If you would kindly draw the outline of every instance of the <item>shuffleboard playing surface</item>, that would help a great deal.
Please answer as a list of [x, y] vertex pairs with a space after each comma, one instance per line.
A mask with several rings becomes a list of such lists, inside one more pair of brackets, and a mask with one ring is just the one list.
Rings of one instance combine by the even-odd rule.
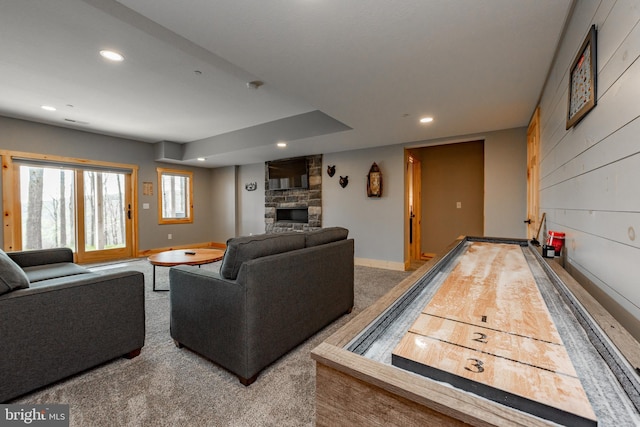
[[528, 266], [519, 245], [473, 242], [392, 353], [393, 365], [421, 374], [558, 423], [573, 425], [597, 425], [596, 417]]

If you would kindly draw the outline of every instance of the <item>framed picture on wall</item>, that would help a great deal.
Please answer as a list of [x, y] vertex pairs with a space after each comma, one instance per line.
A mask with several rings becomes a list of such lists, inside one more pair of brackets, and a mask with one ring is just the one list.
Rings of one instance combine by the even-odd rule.
[[596, 104], [596, 81], [597, 77], [596, 56], [596, 28], [593, 24], [590, 30], [572, 64], [569, 73], [568, 106], [566, 125], [566, 130], [577, 124]]
[[378, 165], [374, 162], [371, 167], [368, 175], [367, 176], [367, 197], [382, 197], [382, 175]]

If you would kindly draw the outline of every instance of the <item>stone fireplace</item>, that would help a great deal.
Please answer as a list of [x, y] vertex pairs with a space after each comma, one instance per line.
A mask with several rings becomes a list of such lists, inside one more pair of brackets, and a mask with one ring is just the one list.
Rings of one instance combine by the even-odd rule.
[[265, 232], [272, 233], [290, 231], [304, 231], [317, 229], [322, 227], [322, 199], [321, 195], [322, 173], [322, 155], [306, 156], [308, 168], [308, 189], [299, 188], [283, 190], [270, 189], [269, 185], [267, 164], [265, 164]]

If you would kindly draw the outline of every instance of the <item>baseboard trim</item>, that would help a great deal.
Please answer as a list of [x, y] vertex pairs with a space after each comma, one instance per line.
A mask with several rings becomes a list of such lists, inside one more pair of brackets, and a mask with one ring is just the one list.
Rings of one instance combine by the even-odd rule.
[[404, 262], [397, 262], [381, 260], [358, 258], [357, 257], [353, 259], [355, 265], [377, 268], [399, 271], [406, 271], [405, 264]]

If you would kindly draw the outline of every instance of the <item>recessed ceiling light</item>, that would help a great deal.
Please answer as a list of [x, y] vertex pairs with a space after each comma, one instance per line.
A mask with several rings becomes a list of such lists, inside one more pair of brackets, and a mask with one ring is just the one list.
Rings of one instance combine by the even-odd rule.
[[429, 123], [433, 121], [434, 119], [431, 117], [424, 117], [420, 119], [420, 123]]
[[56, 111], [56, 108], [52, 106], [47, 105], [43, 105], [40, 107], [44, 110], [49, 111]]
[[99, 52], [101, 56], [109, 60], [113, 61], [120, 62], [124, 60], [124, 56], [121, 54], [117, 52], [109, 50], [102, 50]]
[[202, 162], [206, 160], [205, 158], [201, 157], [197, 158], [197, 161], [201, 161]]
[[285, 142], [278, 142], [277, 145], [277, 147], [282, 148], [286, 147], [287, 145], [287, 143]]

